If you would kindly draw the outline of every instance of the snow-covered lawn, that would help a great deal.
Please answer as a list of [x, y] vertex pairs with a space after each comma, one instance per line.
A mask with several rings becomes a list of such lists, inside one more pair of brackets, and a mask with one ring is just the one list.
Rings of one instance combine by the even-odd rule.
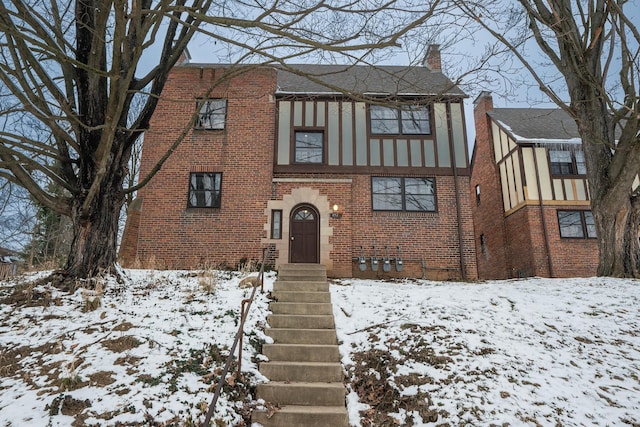
[[[167, 426], [200, 425], [212, 397], [219, 374], [237, 332], [241, 300], [251, 295], [249, 289], [239, 289], [240, 276], [236, 273], [209, 272], [126, 270], [126, 285], [111, 281], [105, 285], [100, 307], [93, 311], [83, 312], [89, 298], [81, 289], [71, 296], [48, 286], [34, 289], [35, 301], [48, 300], [48, 305], [30, 307], [0, 304], [0, 426], [72, 426], [92, 425], [99, 426]], [[256, 344], [265, 338], [263, 332], [268, 302], [266, 295], [258, 292], [245, 325], [242, 368], [248, 380], [243, 382], [231, 376], [229, 382], [237, 386], [233, 394], [224, 393], [220, 398], [214, 418], [222, 425], [238, 425], [242, 423], [243, 399], [247, 391], [244, 383], [263, 381], [255, 362]], [[275, 275], [268, 274], [265, 283], [271, 288]], [[0, 288], [0, 300], [9, 293], [7, 288]]]
[[[355, 371], [359, 374], [351, 388], [366, 392], [382, 388], [374, 379], [384, 377], [398, 388], [397, 395], [386, 389], [388, 398], [373, 397], [372, 402], [394, 406], [399, 425], [475, 425], [606, 426], [621, 425], [640, 426], [640, 281], [597, 278], [581, 279], [533, 279], [514, 281], [488, 282], [475, 284], [421, 282], [387, 283], [344, 279], [342, 285], [331, 288], [343, 360], [349, 379]], [[349, 397], [350, 418], [354, 425], [359, 421], [358, 410], [368, 409], [353, 392]], [[368, 358], [356, 357], [358, 352], [376, 349]], [[381, 425], [385, 420], [371, 414], [372, 425]], [[418, 395], [427, 405], [414, 403], [410, 397]], [[364, 367], [377, 370], [367, 377]]]
[[[408, 425], [507, 425], [556, 426], [621, 425], [640, 426], [640, 281], [590, 278], [586, 279], [533, 279], [468, 284], [447, 282], [407, 281], [394, 283], [348, 279], [334, 281], [331, 289], [348, 390], [348, 408], [353, 426]], [[82, 289], [71, 295], [49, 287], [23, 287], [34, 304], [22, 305], [10, 301], [14, 284], [0, 281], [0, 334], [0, 426], [181, 426], [200, 425], [237, 327], [240, 303], [250, 292], [238, 288], [239, 273], [126, 270], [126, 283], [107, 282], [96, 310], [86, 311], [94, 297]], [[214, 415], [219, 425], [244, 425], [243, 417], [253, 406], [252, 386], [265, 379], [256, 371], [260, 343], [269, 340], [262, 332], [268, 312], [266, 294], [258, 293], [245, 328], [242, 369], [244, 378], [229, 378]], [[268, 274], [264, 290], [270, 290], [276, 275]]]

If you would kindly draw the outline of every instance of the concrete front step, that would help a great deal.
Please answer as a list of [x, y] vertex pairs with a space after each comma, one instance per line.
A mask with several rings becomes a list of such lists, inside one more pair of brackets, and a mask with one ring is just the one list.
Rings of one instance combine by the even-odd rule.
[[273, 302], [268, 306], [273, 314], [282, 314], [305, 315], [333, 315], [332, 304], [330, 303], [310, 303], [288, 302]]
[[307, 281], [293, 280], [281, 280], [279, 279], [274, 282], [273, 289], [275, 291], [294, 291], [317, 292], [329, 292], [329, 283], [325, 280], [326, 281], [311, 280]]
[[265, 427], [349, 427], [348, 416], [344, 405], [327, 407], [313, 406], [299, 406], [290, 405], [279, 408], [272, 416], [265, 411], [254, 411], [252, 415], [252, 422], [260, 424]]
[[267, 321], [270, 326], [276, 328], [316, 329], [335, 329], [335, 323], [333, 315], [299, 315], [273, 314], [267, 316]]
[[331, 303], [331, 298], [330, 293], [325, 291], [320, 292], [292, 291], [277, 291], [273, 290], [271, 295], [276, 301], [281, 302], [288, 302], [311, 303]]
[[257, 386], [257, 398], [279, 407], [276, 412], [256, 411], [252, 414], [252, 423], [258, 423], [266, 427], [348, 427], [348, 417], [345, 407], [346, 391], [343, 384], [343, 375], [335, 330], [335, 324], [325, 267], [318, 264], [290, 264], [280, 266], [271, 296], [276, 300], [270, 304], [272, 314], [266, 319], [270, 327], [264, 332], [273, 338], [275, 344], [263, 344], [262, 353], [270, 360], [260, 364], [260, 372], [271, 381]]
[[267, 402], [272, 402], [281, 405], [324, 406], [336, 406], [345, 405], [346, 390], [342, 382], [328, 383], [306, 382], [299, 382], [291, 383], [275, 381], [270, 382], [257, 385], [257, 395]]
[[326, 272], [326, 268], [324, 265], [316, 264], [283, 264], [278, 269], [278, 279], [293, 278], [296, 280], [327, 280]]
[[337, 340], [335, 329], [302, 329], [280, 328], [265, 328], [265, 334], [273, 339], [276, 344], [320, 344], [337, 345]]
[[326, 383], [343, 381], [343, 373], [341, 363], [321, 362], [292, 362], [274, 361], [260, 363], [259, 371], [272, 381], [293, 382], [317, 382]]
[[271, 361], [309, 362], [340, 362], [340, 357], [338, 345], [325, 345], [303, 344], [264, 344], [262, 353]]

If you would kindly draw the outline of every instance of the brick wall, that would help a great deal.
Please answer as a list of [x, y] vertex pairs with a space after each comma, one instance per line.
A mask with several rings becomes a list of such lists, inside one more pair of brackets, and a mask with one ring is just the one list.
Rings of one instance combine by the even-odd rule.
[[507, 235], [507, 242], [506, 251], [509, 255], [507, 258], [507, 277], [511, 278], [537, 276], [549, 277], [548, 261], [543, 232], [540, 211], [538, 207], [532, 206], [528, 206], [517, 211], [505, 218], [505, 222]]
[[[163, 167], [139, 193], [143, 206], [141, 213], [136, 249], [128, 248], [128, 240], [124, 239], [121, 254], [129, 258], [124, 262], [130, 264], [137, 260], [144, 266], [160, 268], [187, 268], [206, 265], [235, 265], [241, 258], [260, 259], [265, 205], [270, 195], [273, 151], [275, 106], [273, 96], [275, 88], [275, 71], [266, 68], [250, 70], [241, 75], [226, 78], [223, 69], [189, 67], [173, 68], [145, 138], [141, 167], [141, 178], [146, 175], [186, 128], [186, 137]], [[221, 209], [187, 209], [189, 172], [222, 172], [222, 184]], [[210, 98], [227, 98], [227, 120], [225, 130], [194, 130], [187, 125], [196, 109], [196, 99], [204, 96], [212, 86]]]
[[[384, 247], [388, 245], [390, 257], [395, 257], [397, 245], [401, 247], [401, 254], [404, 260], [404, 269], [402, 273], [396, 273], [394, 265], [391, 273], [383, 274], [381, 266], [375, 274], [369, 269], [365, 272], [359, 271], [356, 262], [353, 266], [353, 275], [357, 277], [424, 277], [435, 280], [458, 279], [462, 278], [454, 180], [453, 176], [436, 176], [437, 212], [432, 213], [394, 212], [375, 212], [371, 210], [371, 184], [370, 177], [360, 175], [353, 178], [353, 202], [354, 210], [352, 215], [353, 255], [360, 256], [360, 245], [364, 246], [366, 256], [371, 256], [373, 252], [373, 244], [377, 244], [378, 256], [384, 255]], [[463, 256], [466, 280], [478, 279], [473, 234], [473, 224], [468, 194], [469, 176], [458, 176], [458, 183], [461, 212]], [[427, 270], [423, 272], [423, 260]]]
[[119, 262], [126, 267], [134, 266], [137, 254], [138, 238], [142, 204], [142, 199], [136, 197], [127, 210], [127, 217], [125, 227], [123, 233], [118, 256], [119, 256]]
[[[322, 215], [329, 215], [330, 208], [334, 203], [340, 206], [341, 218], [330, 218], [331, 235], [328, 240], [331, 246], [328, 274], [333, 277], [387, 278], [400, 277], [424, 277], [436, 280], [458, 279], [462, 277], [459, 245], [454, 178], [450, 176], [436, 176], [437, 212], [431, 213], [399, 212], [376, 212], [371, 210], [371, 175], [334, 175], [324, 175], [315, 182], [279, 182], [274, 185], [274, 199], [283, 199], [302, 185], [316, 190], [326, 197], [326, 206], [315, 206]], [[477, 280], [477, 272], [470, 201], [466, 190], [469, 184], [469, 176], [459, 176], [458, 181], [463, 243], [463, 254], [466, 280]], [[383, 258], [387, 245], [389, 257], [395, 259], [398, 255], [398, 245], [403, 263], [402, 272], [397, 271], [393, 262], [391, 272], [384, 272], [381, 263], [376, 273], [371, 270], [370, 258], [374, 255], [374, 243], [377, 247], [376, 257]], [[360, 256], [363, 245], [367, 262], [367, 271], [360, 271], [356, 258]], [[280, 178], [294, 179], [296, 175], [278, 174]], [[334, 180], [351, 182], [330, 182]]]
[[[147, 174], [184, 131], [186, 137], [161, 169], [138, 194], [139, 211], [131, 212], [120, 254], [123, 264], [155, 268], [190, 268], [206, 266], [235, 265], [241, 258], [260, 259], [264, 246], [275, 248], [271, 256], [275, 263], [288, 262], [288, 236], [283, 229], [282, 240], [270, 239], [270, 209], [281, 209], [287, 219], [295, 203], [312, 203], [321, 215], [321, 251], [327, 252], [320, 261], [327, 264], [329, 275], [335, 277], [425, 277], [433, 279], [460, 279], [462, 261], [467, 279], [478, 278], [476, 261], [468, 175], [457, 177], [457, 195], [453, 176], [436, 176], [437, 213], [373, 212], [371, 208], [371, 177], [365, 174], [273, 174], [276, 113], [273, 95], [275, 91], [275, 72], [266, 68], [250, 70], [245, 74], [224, 81], [224, 70], [188, 66], [174, 68], [145, 137], [141, 168], [141, 178]], [[189, 172], [222, 172], [221, 209], [187, 208]], [[210, 97], [228, 99], [226, 128], [222, 131], [193, 130], [188, 124], [196, 107], [196, 99], [203, 96], [213, 86]], [[403, 272], [384, 273], [381, 265], [378, 272], [361, 272], [353, 258], [360, 255], [360, 246], [364, 246], [367, 258], [372, 256], [374, 243], [379, 257], [385, 256], [385, 246], [389, 246], [389, 256], [396, 258], [399, 245], [404, 263]], [[463, 248], [463, 261], [460, 256], [457, 199], [459, 199]], [[332, 204], [340, 205], [341, 218], [330, 218]]]
[[[489, 278], [502, 279], [510, 277], [507, 266], [507, 256], [508, 250], [505, 226], [502, 193], [498, 170], [495, 161], [490, 124], [490, 120], [486, 113], [493, 108], [491, 97], [481, 95], [476, 101], [474, 112], [474, 117], [476, 129], [476, 138], [473, 155], [470, 188], [470, 196], [473, 201], [472, 210], [475, 226], [475, 240], [479, 278]], [[476, 185], [480, 186], [480, 201], [476, 203]], [[481, 247], [480, 235], [484, 235], [485, 241], [484, 249]]]
[[[550, 206], [545, 208], [545, 217], [547, 226], [550, 250], [552, 261], [553, 277], [587, 277], [596, 275], [599, 258], [599, 252], [597, 239], [581, 239], [561, 238], [560, 236], [557, 215], [557, 209], [567, 209], [567, 206], [557, 207]], [[573, 210], [581, 210], [574, 207]]]
[[[493, 108], [490, 95], [485, 93], [477, 97], [475, 110], [476, 138], [472, 167], [470, 191], [471, 197], [475, 198], [475, 185], [481, 185], [480, 203], [474, 204], [473, 209], [479, 277], [485, 279], [500, 279], [524, 276], [560, 277], [593, 276], [596, 272], [599, 257], [596, 239], [560, 239], [557, 217], [557, 207], [545, 203], [543, 210], [536, 204], [525, 206], [506, 217], [504, 215], [500, 177], [495, 162], [490, 124], [490, 120], [486, 113]], [[484, 233], [486, 245], [483, 252], [480, 242], [480, 237]], [[563, 209], [584, 209], [584, 207], [571, 207], [564, 204]], [[544, 221], [540, 212], [544, 212]]]

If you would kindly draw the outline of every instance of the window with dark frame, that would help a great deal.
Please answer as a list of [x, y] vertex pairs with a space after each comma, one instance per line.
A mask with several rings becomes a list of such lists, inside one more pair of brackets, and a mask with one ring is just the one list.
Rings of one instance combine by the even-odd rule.
[[190, 174], [190, 179], [188, 203], [188, 207], [193, 208], [220, 208], [221, 204], [221, 173], [204, 173], [198, 172]]
[[322, 164], [324, 161], [324, 131], [296, 131], [294, 134], [295, 141], [294, 146], [294, 159], [295, 163], [307, 163]]
[[398, 211], [421, 212], [432, 212], [436, 211], [435, 187], [435, 180], [431, 178], [372, 177], [372, 209], [378, 211]]
[[271, 239], [282, 239], [282, 210], [272, 210], [271, 223]]
[[475, 186], [476, 200], [477, 205], [479, 205], [481, 200], [480, 191], [480, 186], [479, 184]]
[[563, 238], [575, 238], [579, 239], [588, 238], [596, 238], [595, 222], [594, 221], [592, 211], [579, 211], [559, 210], [557, 212], [560, 235]]
[[225, 129], [227, 104], [227, 100], [223, 99], [212, 99], [208, 100], [202, 100], [198, 101], [199, 116], [196, 125], [196, 129], [209, 130], [220, 130]]
[[429, 108], [425, 106], [403, 106], [399, 108], [394, 108], [375, 105], [369, 106], [370, 116], [370, 126], [372, 134], [410, 135], [431, 134]]
[[586, 165], [583, 151], [576, 149], [572, 151], [566, 150], [549, 150], [550, 169], [552, 175], [586, 175]]
[[480, 237], [479, 241], [480, 239], [481, 252], [482, 254], [486, 254], [486, 239], [485, 234], [481, 234]]

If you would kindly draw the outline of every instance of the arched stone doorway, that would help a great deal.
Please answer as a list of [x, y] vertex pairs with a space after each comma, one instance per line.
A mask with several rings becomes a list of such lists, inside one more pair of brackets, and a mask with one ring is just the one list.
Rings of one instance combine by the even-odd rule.
[[316, 208], [308, 204], [303, 204], [295, 207], [291, 212], [290, 221], [290, 229], [289, 262], [294, 263], [319, 263], [319, 229], [320, 219], [319, 214]]

